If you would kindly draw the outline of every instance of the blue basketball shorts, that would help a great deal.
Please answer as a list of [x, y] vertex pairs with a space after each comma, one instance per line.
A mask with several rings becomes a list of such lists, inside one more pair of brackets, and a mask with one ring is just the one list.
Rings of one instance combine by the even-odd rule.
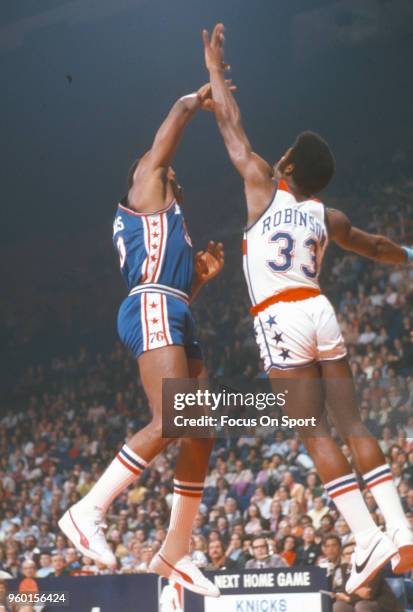
[[201, 346], [195, 334], [195, 325], [189, 306], [189, 300], [187, 295], [181, 291], [161, 285], [150, 283], [133, 288], [120, 307], [117, 321], [118, 333], [121, 340], [137, 359], [143, 352], [170, 345], [181, 345], [185, 347], [186, 354], [189, 359], [202, 359], [202, 351]]

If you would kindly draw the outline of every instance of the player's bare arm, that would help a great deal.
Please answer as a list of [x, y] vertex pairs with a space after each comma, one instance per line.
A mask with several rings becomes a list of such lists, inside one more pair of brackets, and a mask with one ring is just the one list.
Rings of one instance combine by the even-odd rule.
[[253, 151], [242, 124], [240, 109], [232, 93], [225, 84], [225, 70], [229, 67], [224, 64], [223, 46], [224, 42], [224, 28], [223, 24], [216, 24], [210, 39], [207, 31], [203, 30], [203, 37], [206, 67], [209, 71], [215, 115], [219, 129], [232, 162], [244, 180], [248, 212], [248, 225], [252, 224], [261, 215], [273, 193], [273, 169], [267, 162]]
[[327, 209], [327, 216], [330, 238], [344, 249], [365, 257], [382, 263], [393, 264], [400, 264], [407, 263], [408, 259], [408, 247], [401, 247], [385, 236], [372, 234], [353, 226], [348, 218], [343, 212], [333, 209]]
[[202, 287], [220, 273], [224, 266], [224, 248], [222, 242], [216, 243], [213, 241], [209, 241], [206, 251], [198, 251], [195, 257], [195, 270], [194, 279], [192, 287], [192, 302]]
[[150, 212], [158, 210], [167, 204], [173, 194], [169, 193], [168, 173], [173, 172], [170, 167], [185, 128], [198, 110], [212, 110], [212, 100], [210, 83], [208, 83], [199, 88], [197, 92], [179, 98], [172, 107], [156, 134], [151, 148], [140, 158], [133, 175], [133, 181], [128, 194], [128, 202], [130, 207], [142, 212]]

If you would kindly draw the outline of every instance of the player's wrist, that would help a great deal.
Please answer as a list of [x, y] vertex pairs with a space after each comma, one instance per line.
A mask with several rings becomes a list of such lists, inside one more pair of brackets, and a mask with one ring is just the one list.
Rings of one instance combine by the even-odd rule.
[[413, 247], [405, 245], [403, 247], [402, 245], [402, 250], [405, 252], [406, 256], [406, 263], [411, 264], [413, 263]]
[[200, 108], [202, 100], [199, 94], [199, 92], [194, 92], [190, 94], [188, 94], [180, 98], [180, 101], [184, 106], [187, 110], [194, 110]]
[[214, 73], [217, 74], [224, 75], [225, 73], [225, 71], [222, 63], [216, 64], [210, 64], [208, 67], [210, 74]]

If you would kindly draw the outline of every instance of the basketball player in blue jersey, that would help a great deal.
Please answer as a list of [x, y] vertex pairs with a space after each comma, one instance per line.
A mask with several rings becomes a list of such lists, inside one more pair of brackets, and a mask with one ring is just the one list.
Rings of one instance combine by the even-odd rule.
[[[287, 412], [290, 417], [317, 417], [317, 427], [299, 430], [329, 495], [353, 531], [356, 542], [351, 574], [345, 588], [351, 594], [369, 582], [389, 559], [396, 574], [413, 569], [413, 537], [388, 466], [379, 445], [361, 422], [355, 397], [354, 387], [343, 340], [332, 305], [319, 289], [318, 277], [322, 258], [329, 240], [333, 240], [342, 248], [382, 263], [403, 264], [413, 262], [413, 248], [400, 246], [383, 236], [370, 234], [354, 227], [342, 212], [326, 208], [315, 196], [328, 184], [335, 171], [334, 158], [326, 142], [315, 133], [302, 133], [274, 168], [253, 151], [242, 125], [239, 107], [224, 81], [224, 27], [218, 23], [209, 41], [208, 31], [203, 32], [206, 65], [210, 74], [216, 120], [231, 160], [243, 178], [247, 204], [248, 224], [244, 234], [244, 270], [253, 306], [255, 332], [268, 375], [274, 382], [280, 379], [289, 390]], [[373, 495], [386, 523], [386, 533], [380, 531], [368, 511], [352, 468], [331, 434], [324, 409], [326, 398], [329, 415], [344, 442], [350, 447], [356, 468]]]
[[[146, 469], [149, 464], [171, 441], [162, 437], [162, 379], [206, 378], [201, 349], [197, 340], [189, 304], [202, 285], [219, 273], [224, 263], [223, 245], [210, 242], [207, 251], [196, 254], [194, 271], [192, 246], [181, 210], [182, 192], [171, 164], [185, 127], [198, 110], [212, 110], [211, 88], [208, 83], [193, 94], [182, 97], [174, 105], [159, 129], [151, 147], [133, 166], [129, 174], [129, 192], [118, 206], [114, 219], [113, 240], [119, 255], [121, 271], [130, 292], [119, 309], [118, 329], [121, 339], [137, 360], [141, 380], [152, 410], [152, 419], [148, 425], [129, 439], [88, 494], [66, 512], [59, 522], [60, 528], [82, 553], [109, 566], [116, 566], [116, 559], [104, 536], [104, 515], [111, 502]], [[204, 577], [188, 555], [193, 522], [200, 504], [212, 443], [210, 439], [182, 439], [175, 469], [174, 490], [169, 530], [161, 549], [151, 562], [150, 570], [202, 595], [219, 596], [219, 589]]]

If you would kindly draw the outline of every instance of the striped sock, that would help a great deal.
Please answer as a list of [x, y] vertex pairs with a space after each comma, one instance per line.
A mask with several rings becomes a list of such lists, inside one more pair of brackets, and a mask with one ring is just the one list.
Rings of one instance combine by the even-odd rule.
[[356, 478], [354, 474], [350, 473], [325, 484], [325, 488], [329, 496], [334, 502], [340, 512], [350, 528], [358, 545], [364, 547], [368, 546], [372, 538], [377, 533], [378, 528], [369, 512], [362, 495]]
[[199, 508], [203, 493], [204, 483], [174, 480], [174, 492], [171, 513], [170, 523], [167, 535], [160, 551], [160, 555], [165, 557], [167, 561], [173, 564], [189, 552], [189, 548], [194, 520]]
[[403, 509], [397, 489], [394, 483], [390, 467], [386, 463], [362, 475], [363, 479], [370, 490], [385, 520], [387, 529], [392, 530], [398, 527], [405, 527], [410, 528], [410, 526]]
[[106, 470], [88, 493], [82, 500], [81, 503], [86, 503], [101, 508], [104, 512], [116, 497], [139, 476], [146, 467], [148, 463], [140, 457], [125, 444], [120, 450]]

